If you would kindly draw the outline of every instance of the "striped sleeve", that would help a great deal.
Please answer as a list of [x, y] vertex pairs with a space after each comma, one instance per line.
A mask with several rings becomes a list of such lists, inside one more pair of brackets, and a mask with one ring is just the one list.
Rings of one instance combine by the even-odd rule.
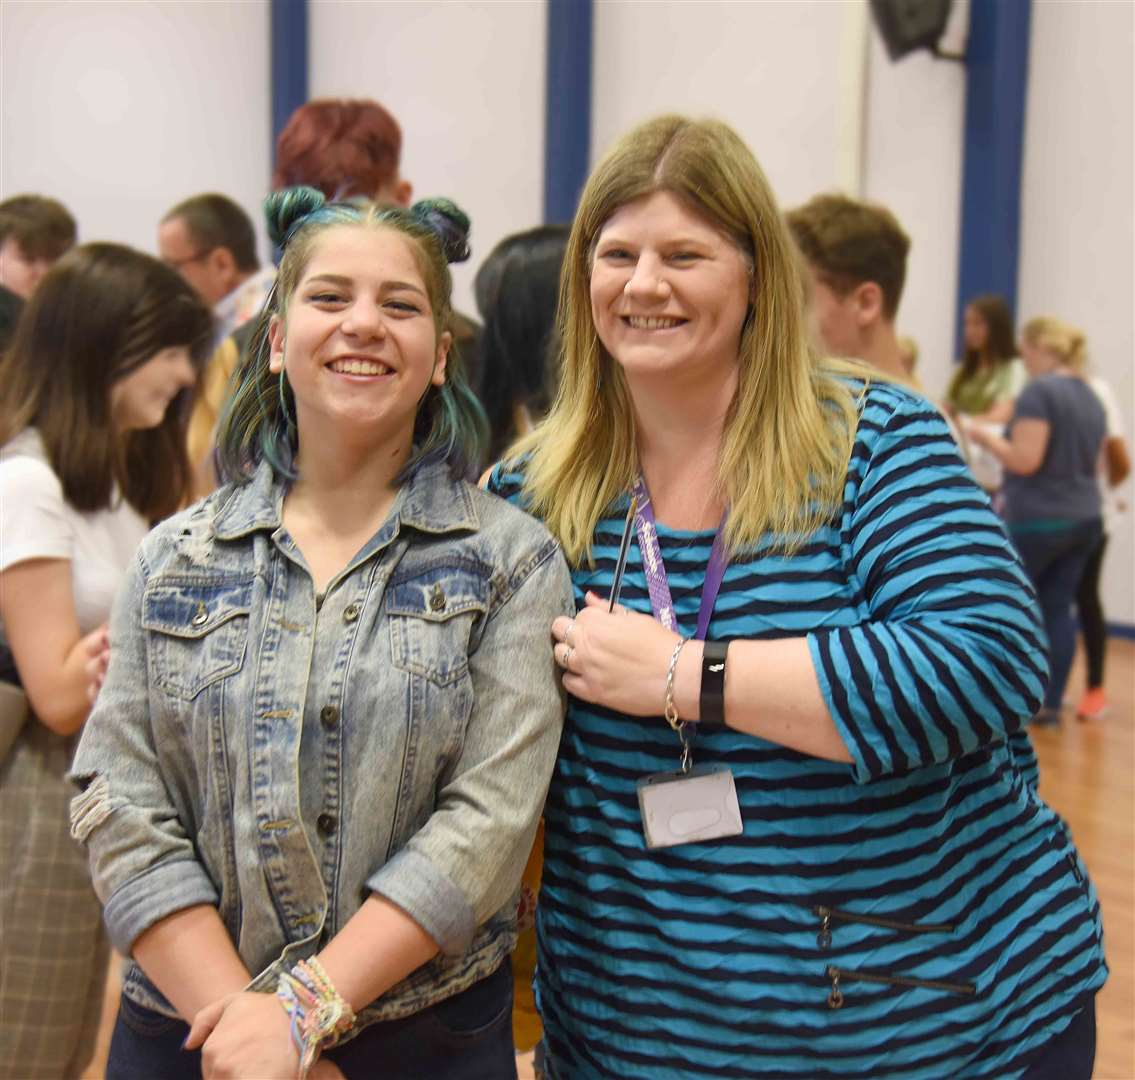
[[1010, 738], [1040, 706], [1047, 678], [1046, 647], [1034, 595], [997, 516], [963, 464], [942, 417], [927, 401], [893, 388], [874, 388], [868, 393], [849, 470], [841, 528], [841, 547], [849, 574], [862, 595], [867, 618], [857, 625], [814, 631], [807, 638], [824, 698], [852, 758], [858, 782], [944, 762]]
[[503, 460], [498, 462], [489, 470], [487, 478], [484, 483], [485, 490], [509, 501], [523, 509], [526, 509], [522, 495], [524, 476], [522, 471], [523, 462]]

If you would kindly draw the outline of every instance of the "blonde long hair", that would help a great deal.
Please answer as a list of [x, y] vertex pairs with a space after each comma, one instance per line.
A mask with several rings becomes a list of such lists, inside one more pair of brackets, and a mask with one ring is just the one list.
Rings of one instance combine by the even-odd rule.
[[755, 296], [739, 343], [739, 386], [725, 421], [716, 493], [730, 508], [725, 539], [730, 554], [752, 548], [766, 536], [781, 550], [794, 550], [840, 507], [857, 421], [857, 401], [847, 377], [870, 378], [864, 365], [820, 360], [809, 341], [804, 311], [804, 286], [799, 260], [767, 180], [749, 149], [732, 129], [719, 121], [665, 116], [646, 122], [623, 137], [596, 166], [583, 191], [565, 256], [560, 292], [561, 381], [556, 399], [544, 423], [514, 447], [510, 456], [528, 455], [525, 486], [531, 509], [556, 535], [573, 565], [591, 559], [592, 537], [600, 518], [636, 479], [638, 457], [631, 399], [621, 369], [600, 343], [592, 318], [589, 282], [594, 248], [600, 230], [619, 207], [659, 190], [675, 195], [730, 236], [754, 266]]
[[1045, 349], [1060, 359], [1062, 364], [1078, 375], [1083, 375], [1087, 367], [1086, 337], [1080, 329], [1053, 316], [1039, 316], [1029, 320], [1022, 329], [1022, 340], [1030, 346]]

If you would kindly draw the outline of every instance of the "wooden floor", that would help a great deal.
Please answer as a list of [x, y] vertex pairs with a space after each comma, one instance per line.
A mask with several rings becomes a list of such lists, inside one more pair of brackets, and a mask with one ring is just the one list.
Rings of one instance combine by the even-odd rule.
[[[1111, 977], [1097, 999], [1098, 1039], [1095, 1080], [1135, 1080], [1135, 814], [1135, 643], [1113, 639], [1109, 646], [1107, 678], [1112, 711], [1100, 722], [1082, 723], [1067, 715], [1061, 729], [1034, 729], [1033, 738], [1041, 764], [1041, 794], [1069, 823], [1078, 847], [1087, 864], [1101, 900]], [[102, 1080], [107, 1040], [117, 1000], [117, 978], [112, 971], [98, 1055], [82, 1080]], [[1069, 682], [1069, 696], [1076, 697], [1083, 682], [1078, 667]], [[531, 1054], [519, 1060], [521, 1080], [531, 1078]]]

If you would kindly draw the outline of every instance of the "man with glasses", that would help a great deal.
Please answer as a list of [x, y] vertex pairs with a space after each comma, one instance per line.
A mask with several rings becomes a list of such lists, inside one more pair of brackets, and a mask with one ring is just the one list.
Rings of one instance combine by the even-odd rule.
[[206, 365], [188, 427], [186, 446], [197, 473], [196, 494], [203, 495], [214, 487], [216, 479], [211, 461], [216, 425], [223, 404], [227, 386], [257, 314], [275, 278], [275, 267], [260, 267], [252, 221], [238, 204], [221, 194], [211, 193], [196, 195], [174, 206], [164, 217], [158, 227], [158, 248], [161, 259], [180, 273], [214, 311], [216, 349]]
[[158, 227], [158, 248], [161, 259], [177, 270], [214, 311], [218, 344], [256, 313], [271, 286], [275, 272], [272, 267], [261, 268], [257, 254], [255, 233], [251, 220], [238, 204], [221, 194], [209, 193], [195, 196], [180, 203], [166, 214]]

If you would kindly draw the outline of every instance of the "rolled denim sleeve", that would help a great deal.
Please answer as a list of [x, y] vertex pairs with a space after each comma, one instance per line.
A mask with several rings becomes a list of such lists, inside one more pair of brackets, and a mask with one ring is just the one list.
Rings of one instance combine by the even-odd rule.
[[515, 893], [532, 846], [558, 748], [564, 712], [564, 698], [552, 651], [550, 627], [555, 616], [575, 613], [569, 572], [556, 544], [548, 538], [512, 575], [505, 600], [493, 611], [477, 648], [469, 657], [474, 699], [461, 754], [441, 779], [436, 807], [424, 826], [368, 880], [369, 888], [402, 908], [432, 936], [446, 955], [459, 955], [467, 948], [477, 927], [502, 908]]
[[147, 575], [144, 557], [140, 551], [118, 594], [111, 617], [111, 654], [108, 675], [85, 727], [68, 777], [80, 790], [71, 803], [71, 834], [88, 848], [94, 890], [104, 906], [104, 917], [113, 945], [126, 955], [139, 935], [169, 914], [199, 904], [217, 904], [217, 889], [198, 859], [177, 807], [163, 777], [159, 751], [153, 736], [147, 672], [146, 641], [141, 622], [142, 598]]

